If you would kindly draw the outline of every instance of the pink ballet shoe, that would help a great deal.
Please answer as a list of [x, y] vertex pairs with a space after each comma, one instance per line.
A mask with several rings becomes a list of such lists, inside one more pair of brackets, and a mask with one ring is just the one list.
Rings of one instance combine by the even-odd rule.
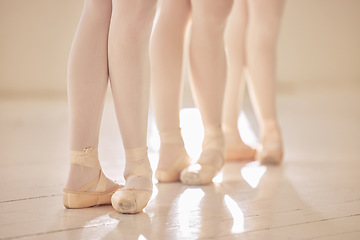
[[222, 152], [215, 149], [205, 149], [201, 155], [199, 159], [198, 163], [190, 165], [181, 172], [180, 178], [182, 183], [186, 185], [206, 185], [212, 183], [212, 179], [220, 172], [224, 163], [224, 156]]
[[182, 156], [178, 157], [178, 158], [168, 169], [164, 170], [158, 168], [155, 173], [155, 176], [158, 181], [163, 183], [168, 182], [176, 182], [180, 180], [180, 177], [181, 171], [189, 166], [191, 162], [191, 159], [186, 152]]
[[223, 134], [220, 126], [207, 126], [203, 128], [205, 132], [202, 148], [202, 152], [196, 164], [191, 164], [181, 172], [180, 179], [183, 184], [190, 185], [204, 185], [212, 183], [212, 179], [220, 172], [224, 163], [224, 153], [225, 143]]
[[120, 213], [127, 214], [135, 214], [141, 212], [147, 205], [152, 195], [153, 184], [152, 183], [152, 170], [148, 159], [146, 147], [138, 147], [140, 148], [125, 149], [126, 160], [126, 164], [124, 176], [126, 181], [124, 188], [118, 190], [112, 195], [111, 200], [112, 205], [114, 209]]
[[155, 173], [155, 176], [158, 181], [163, 183], [168, 182], [176, 182], [180, 180], [180, 175], [183, 169], [187, 168], [190, 164], [192, 160], [187, 153], [184, 147], [184, 145], [183, 140], [181, 136], [181, 132], [180, 128], [174, 130], [160, 133], [161, 143], [162, 144], [166, 145], [167, 144], [171, 145], [172, 144], [180, 146], [183, 148], [183, 151], [171, 165], [166, 169], [162, 169], [158, 167]]
[[[93, 168], [99, 169], [100, 171], [99, 176], [90, 182], [79, 189], [75, 190], [63, 189], [63, 203], [66, 208], [85, 208], [94, 206], [111, 204], [111, 198], [114, 193], [119, 189], [123, 187], [123, 185], [117, 185], [112, 188], [107, 190], [107, 179], [103, 173], [101, 169], [100, 164], [98, 160], [98, 153], [96, 149], [91, 148], [87, 148], [82, 151], [71, 151], [70, 161], [71, 163]], [[95, 186], [95, 191], [88, 191], [93, 188], [94, 188]]]
[[279, 141], [269, 141], [262, 143], [257, 152], [257, 154], [256, 159], [261, 163], [259, 164], [270, 165], [276, 165], [281, 164], [281, 163], [283, 159], [283, 149], [281, 140]]
[[236, 142], [226, 147], [225, 154], [225, 162], [247, 161], [251, 161], [255, 160], [256, 153], [256, 149], [253, 148], [245, 144], [241, 141], [237, 142]]

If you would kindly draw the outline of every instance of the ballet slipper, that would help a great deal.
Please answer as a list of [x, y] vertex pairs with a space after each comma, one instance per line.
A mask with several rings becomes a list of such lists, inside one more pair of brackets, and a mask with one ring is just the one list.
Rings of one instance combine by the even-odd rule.
[[183, 184], [190, 185], [204, 185], [212, 183], [212, 179], [220, 172], [222, 167], [224, 163], [224, 139], [222, 131], [220, 127], [205, 127], [205, 135], [202, 149], [202, 153], [197, 163], [191, 165], [186, 168], [181, 172], [180, 179]]
[[255, 160], [256, 153], [256, 149], [253, 148], [245, 144], [241, 141], [239, 141], [232, 144], [230, 144], [226, 147], [225, 154], [225, 162], [247, 161], [251, 161]]
[[212, 183], [212, 179], [219, 173], [223, 165], [224, 161], [224, 156], [222, 152], [215, 149], [204, 149], [200, 157], [198, 162], [189, 166], [182, 171], [180, 177], [182, 183], [186, 185], [206, 185]]
[[281, 163], [283, 159], [283, 150], [282, 143], [281, 139], [276, 141], [266, 141], [261, 144], [257, 151], [257, 154], [256, 159], [261, 163], [259, 164], [268, 165], [276, 165], [281, 164]]
[[[175, 182], [180, 180], [180, 174], [182, 170], [189, 166], [192, 160], [191, 159], [187, 153], [185, 149], [184, 149], [182, 153], [176, 159], [167, 169], [161, 169], [158, 167], [155, 173], [155, 175], [156, 179], [160, 182]], [[178, 129], [177, 130], [169, 131], [161, 133], [160, 132], [161, 144], [178, 144], [184, 147], [183, 142], [181, 135], [181, 131], [182, 130]]]
[[[98, 159], [98, 153], [97, 149], [87, 148], [82, 151], [72, 151], [70, 154], [70, 163], [92, 168], [95, 168], [100, 170], [99, 176], [90, 182], [79, 189], [75, 190], [63, 189], [63, 203], [66, 208], [84, 208], [101, 205], [111, 204], [111, 198], [114, 192], [123, 186], [118, 184], [114, 187], [108, 190], [106, 185], [107, 179], [103, 173]], [[93, 188], [96, 189], [93, 191], [88, 191]]]
[[146, 146], [141, 148], [125, 149], [126, 161], [126, 165], [125, 172], [124, 176], [126, 181], [124, 188], [118, 190], [112, 195], [111, 202], [114, 209], [121, 213], [129, 214], [133, 214], [141, 212], [146, 206], [151, 197], [152, 193], [152, 172], [150, 164], [148, 159]]
[[112, 205], [114, 209], [121, 213], [126, 214], [135, 214], [141, 212], [146, 206], [152, 195], [152, 191], [143, 190], [129, 189], [122, 189], [120, 190], [115, 192], [112, 197], [111, 199]]
[[180, 174], [182, 170], [189, 166], [191, 159], [186, 152], [183, 155], [179, 156], [175, 162], [166, 170], [157, 169], [155, 173], [155, 176], [158, 181], [163, 183], [170, 182], [176, 182], [180, 180]]

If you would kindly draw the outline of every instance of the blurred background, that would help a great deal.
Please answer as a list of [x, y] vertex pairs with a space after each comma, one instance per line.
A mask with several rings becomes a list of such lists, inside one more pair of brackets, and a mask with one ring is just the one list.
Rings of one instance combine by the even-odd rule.
[[[68, 55], [77, 24], [81, 14], [83, 1], [65, 0], [0, 0], [0, 97], [37, 96], [66, 97], [66, 72]], [[352, 84], [360, 82], [360, 0], [288, 0], [286, 4], [278, 46], [278, 76], [279, 90], [294, 85], [309, 85], [320, 86], [325, 88], [334, 85]]]

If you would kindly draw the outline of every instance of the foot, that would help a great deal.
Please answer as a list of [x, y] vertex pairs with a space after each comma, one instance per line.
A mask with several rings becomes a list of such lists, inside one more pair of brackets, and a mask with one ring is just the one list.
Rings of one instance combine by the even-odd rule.
[[176, 130], [163, 133], [160, 134], [161, 138], [161, 146], [159, 156], [159, 161], [156, 172], [155, 171], [155, 176], [159, 182], [175, 182], [180, 180], [180, 172], [184, 169], [190, 164], [191, 160], [186, 151], [184, 145], [183, 140], [180, 133], [180, 129], [176, 129]]
[[205, 149], [202, 153], [197, 163], [192, 164], [183, 170], [180, 177], [182, 183], [186, 185], [202, 185], [211, 184], [212, 180], [218, 173], [221, 169], [224, 161], [224, 157], [223, 153], [215, 149]]
[[221, 127], [205, 127], [205, 135], [203, 143], [203, 150], [201, 155], [197, 163], [189, 166], [182, 171], [180, 176], [181, 182], [187, 185], [203, 185], [211, 183], [213, 178], [218, 174], [222, 167], [224, 162], [224, 139]]
[[241, 141], [242, 142], [236, 142], [230, 145], [228, 145], [226, 146], [225, 157], [225, 161], [229, 162], [240, 161], [251, 161], [255, 160], [256, 151], [257, 150], [247, 145]]
[[66, 208], [85, 208], [100, 205], [111, 204], [111, 196], [116, 190], [123, 187], [123, 186], [113, 182], [104, 175], [102, 171], [99, 163], [97, 150], [92, 148], [87, 148], [82, 151], [72, 151], [70, 157], [70, 172], [67, 184], [63, 190], [63, 203]]
[[152, 172], [147, 153], [147, 147], [140, 147], [142, 148], [125, 149], [126, 159], [126, 165], [124, 175], [126, 182], [124, 188], [120, 189], [114, 193], [111, 199], [111, 202], [114, 209], [121, 213], [133, 214], [141, 212], [146, 206], [151, 197], [152, 193], [153, 184], [152, 183]]
[[281, 134], [279, 128], [272, 128], [264, 132], [264, 134], [262, 138], [261, 144], [258, 149], [257, 158], [261, 164], [276, 164], [274, 165], [281, 164], [281, 163], [283, 159], [283, 148]]
[[242, 161], [255, 160], [256, 151], [257, 150], [253, 148], [244, 143], [241, 137], [237, 128], [231, 129], [228, 127], [224, 127], [224, 133], [226, 146], [225, 155], [225, 161], [231, 162], [236, 161]]

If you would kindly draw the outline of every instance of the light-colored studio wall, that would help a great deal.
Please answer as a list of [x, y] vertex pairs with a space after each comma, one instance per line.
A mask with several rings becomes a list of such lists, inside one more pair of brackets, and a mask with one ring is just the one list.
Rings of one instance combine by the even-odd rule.
[[[77, 23], [80, 17], [82, 8], [82, 0], [0, 0], [0, 94], [31, 95], [57, 95], [66, 96], [66, 71], [68, 54]], [[278, 57], [278, 82], [287, 82], [310, 83], [318, 82], [323, 83], [349, 82], [360, 81], [360, 0], [288, 0], [285, 7], [282, 29], [279, 40]]]
[[305, 82], [322, 84], [348, 82], [352, 83], [356, 82], [360, 83], [360, 0], [288, 0], [285, 9], [281, 32], [278, 47], [278, 81], [294, 81], [300, 83]]
[[0, 92], [2, 95], [6, 94], [27, 95], [31, 94], [42, 95], [66, 95], [66, 72], [68, 55], [72, 41], [82, 9], [82, 0], [0, 0]]

